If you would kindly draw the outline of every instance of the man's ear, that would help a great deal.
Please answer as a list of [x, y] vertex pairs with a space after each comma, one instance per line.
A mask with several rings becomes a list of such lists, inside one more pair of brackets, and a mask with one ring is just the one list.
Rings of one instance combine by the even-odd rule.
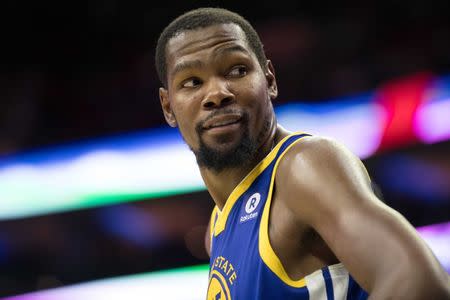
[[161, 87], [159, 89], [159, 94], [161, 106], [167, 123], [172, 127], [177, 127], [177, 122], [174, 114], [173, 113], [168, 96], [168, 92], [165, 88]]
[[268, 85], [269, 97], [270, 95], [271, 100], [275, 100], [278, 95], [278, 91], [275, 74], [275, 71], [271, 61], [267, 59], [266, 66], [265, 75]]

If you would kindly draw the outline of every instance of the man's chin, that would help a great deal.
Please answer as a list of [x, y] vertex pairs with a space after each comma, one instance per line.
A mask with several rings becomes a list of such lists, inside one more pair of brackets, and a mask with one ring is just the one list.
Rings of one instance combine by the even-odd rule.
[[231, 140], [229, 141], [224, 141], [209, 143], [205, 143], [206, 146], [211, 149], [219, 153], [224, 154], [235, 151], [239, 148], [242, 141]]
[[208, 168], [218, 171], [228, 168], [231, 168], [241, 166], [249, 162], [255, 153], [256, 148], [254, 144], [245, 136], [238, 140], [222, 141], [215, 141], [211, 142], [206, 139], [201, 141], [200, 148], [195, 153], [199, 165]]

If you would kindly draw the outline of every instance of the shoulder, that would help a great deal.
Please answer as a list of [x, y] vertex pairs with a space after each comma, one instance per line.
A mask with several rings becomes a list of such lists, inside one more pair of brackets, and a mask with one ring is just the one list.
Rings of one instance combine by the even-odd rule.
[[343, 144], [331, 138], [318, 136], [309, 136], [303, 138], [297, 142], [285, 152], [279, 163], [277, 175], [281, 177], [286, 176], [295, 176], [300, 173], [302, 177], [307, 176], [302, 170], [308, 170], [314, 173], [326, 171], [333, 173], [342, 172], [348, 169], [355, 169], [365, 170], [360, 159], [355, 155]]
[[359, 201], [363, 198], [371, 198], [372, 191], [368, 174], [360, 159], [350, 151], [342, 144], [331, 138], [316, 136], [304, 137], [287, 150], [279, 162], [275, 178], [275, 183], [286, 204], [295, 210], [301, 205], [301, 213], [308, 217], [312, 215], [321, 216], [335, 213], [341, 208], [348, 207], [352, 205], [349, 201]]
[[357, 159], [357, 157], [343, 144], [334, 139], [329, 137], [319, 136], [306, 136], [293, 145], [293, 147], [286, 153], [285, 157], [287, 158], [299, 155], [306, 156], [311, 159], [317, 158], [329, 160], [333, 160], [340, 157], [347, 156], [347, 159]]

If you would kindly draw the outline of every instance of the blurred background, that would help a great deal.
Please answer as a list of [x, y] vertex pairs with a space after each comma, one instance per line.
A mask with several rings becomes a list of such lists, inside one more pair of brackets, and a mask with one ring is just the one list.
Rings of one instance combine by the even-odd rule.
[[[300, 130], [337, 138], [362, 158], [388, 204], [402, 213], [416, 227], [445, 266], [450, 271], [450, 76], [450, 2], [398, 0], [319, 2], [261, 1], [253, 5], [244, 1], [201, 1], [197, 3], [111, 0], [71, 1], [62, 2], [15, 0], [0, 3], [1, 40], [0, 76], [0, 298], [28, 294], [7, 299], [141, 299], [204, 299], [208, 259], [203, 247], [204, 235], [213, 204], [201, 181], [194, 159], [176, 131], [166, 127], [159, 104], [158, 89], [160, 85], [154, 66], [154, 49], [159, 34], [172, 19], [185, 11], [202, 6], [219, 6], [238, 12], [254, 25], [276, 70], [279, 94], [275, 104], [279, 122], [290, 130]], [[184, 295], [178, 296], [171, 286], [158, 290], [174, 280], [184, 283]]]

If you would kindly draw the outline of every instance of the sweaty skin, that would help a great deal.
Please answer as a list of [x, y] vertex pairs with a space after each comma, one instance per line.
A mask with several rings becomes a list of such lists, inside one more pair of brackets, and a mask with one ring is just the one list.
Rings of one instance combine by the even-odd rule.
[[[326, 265], [342, 262], [355, 279], [370, 295], [370, 299], [448, 299], [450, 294], [449, 278], [425, 243], [420, 239], [412, 226], [399, 214], [381, 202], [374, 194], [370, 186], [370, 179], [361, 161], [341, 145], [331, 140], [318, 137], [307, 137], [289, 150], [280, 163], [275, 179], [275, 189], [269, 221], [269, 237], [271, 245], [291, 279], [297, 280]], [[199, 149], [200, 141], [222, 153], [233, 151], [242, 140], [244, 130], [248, 130], [249, 135], [257, 144], [257, 150], [251, 160], [238, 166], [218, 171], [200, 165], [200, 172], [207, 187], [218, 208], [222, 209], [232, 191], [255, 165], [270, 152], [272, 146], [290, 133], [276, 123], [272, 102], [278, 96], [274, 68], [269, 60], [262, 67], [248, 45], [241, 27], [233, 24], [222, 24], [183, 32], [172, 38], [166, 47], [168, 76], [167, 88], [160, 88], [160, 101], [168, 124], [179, 129], [184, 139], [194, 153]], [[211, 113], [225, 109], [232, 111], [210, 120]], [[243, 114], [249, 115], [247, 127], [239, 120]], [[204, 242], [209, 251], [209, 234]], [[196, 131], [196, 126], [204, 126], [201, 132]]]

